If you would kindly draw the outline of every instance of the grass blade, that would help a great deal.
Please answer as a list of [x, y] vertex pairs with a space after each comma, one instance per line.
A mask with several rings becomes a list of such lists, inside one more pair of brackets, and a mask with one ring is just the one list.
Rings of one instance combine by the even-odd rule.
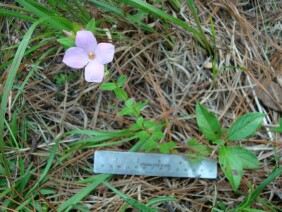
[[170, 22], [187, 30], [192, 33], [194, 38], [199, 42], [202, 44], [201, 38], [201, 34], [196, 30], [183, 21], [172, 16], [159, 9], [144, 1], [140, 0], [133, 0], [129, 1], [125, 0], [119, 0], [119, 2], [122, 2], [129, 5], [133, 6], [134, 8], [138, 8], [156, 16], [164, 19], [170, 21]]
[[276, 177], [280, 176], [282, 173], [282, 167], [279, 168], [274, 170], [252, 193], [247, 197], [246, 198], [234, 211], [240, 211], [240, 209], [247, 208], [249, 208], [253, 202], [257, 199], [259, 195], [267, 185], [274, 181]]
[[109, 174], [101, 174], [97, 176], [96, 175], [95, 181], [94, 181], [89, 185], [80, 191], [65, 202], [59, 206], [58, 211], [59, 212], [63, 211], [72, 205], [76, 204], [80, 201], [87, 195], [103, 182], [107, 179], [111, 177], [113, 175]]

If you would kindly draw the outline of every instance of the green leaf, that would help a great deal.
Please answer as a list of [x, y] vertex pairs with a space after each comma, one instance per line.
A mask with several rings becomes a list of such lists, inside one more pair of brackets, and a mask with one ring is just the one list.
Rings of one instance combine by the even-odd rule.
[[119, 77], [117, 83], [119, 88], [120, 87], [121, 87], [125, 84], [126, 80], [126, 76], [124, 75], [123, 75]]
[[188, 151], [188, 155], [200, 157], [205, 157], [209, 155], [211, 151], [208, 147], [198, 142], [197, 139], [192, 139], [188, 141], [187, 144], [190, 150]]
[[134, 104], [134, 100], [133, 99], [129, 99], [126, 101], [125, 102], [126, 107], [130, 107]]
[[81, 24], [80, 26], [77, 22], [73, 22], [72, 25], [72, 29], [75, 33], [76, 35], [76, 31], [77, 32], [81, 30]]
[[87, 30], [93, 32], [94, 32], [96, 27], [95, 24], [95, 19], [91, 19], [91, 21], [86, 25], [85, 30]]
[[141, 128], [143, 128], [143, 126], [144, 118], [142, 117], [138, 117], [138, 119], [136, 121], [137, 125]]
[[172, 141], [170, 141], [166, 143], [161, 143], [159, 146], [159, 151], [162, 153], [166, 154], [170, 152], [176, 145], [176, 143]]
[[103, 83], [102, 86], [101, 84], [99, 88], [103, 90], [112, 91], [110, 90], [115, 90], [117, 87], [115, 83]]
[[219, 150], [218, 154], [219, 158], [219, 163], [223, 172], [228, 179], [234, 191], [237, 191], [238, 187], [239, 187], [240, 183], [243, 173], [243, 168], [240, 160], [237, 156], [232, 150], [232, 147], [224, 146], [222, 146]]
[[0, 112], [0, 136], [1, 134], [0, 141], [0, 148], [1, 154], [3, 150], [4, 152], [4, 138], [3, 140], [4, 131], [5, 115], [7, 110], [8, 98], [12, 89], [16, 76], [18, 70], [25, 53], [26, 49], [28, 45], [32, 34], [38, 24], [40, 24], [48, 19], [48, 17], [40, 19], [33, 24], [31, 26], [25, 34], [19, 46], [15, 55], [12, 63], [9, 69], [8, 76], [5, 82], [6, 83], [1, 86], [5, 89], [2, 92], [2, 98]]
[[259, 163], [255, 155], [251, 152], [239, 146], [222, 146], [219, 150], [218, 155], [219, 153], [219, 162], [222, 170], [230, 182], [235, 192], [238, 188], [243, 174], [243, 169], [246, 168], [257, 168], [259, 167]]
[[118, 114], [121, 116], [130, 115], [134, 114], [134, 112], [132, 108], [128, 107], [129, 108], [125, 108], [121, 110]]
[[152, 209], [138, 201], [128, 196], [120, 191], [114, 187], [109, 183], [106, 181], [104, 181], [103, 184], [105, 185], [114, 192], [118, 195], [126, 202], [130, 205], [134, 207], [139, 211], [143, 212], [142, 211], [150, 212], [154, 212], [157, 210]]
[[82, 189], [74, 195], [67, 200], [62, 203], [57, 210], [59, 211], [57, 212], [66, 211], [65, 209], [72, 205], [77, 203], [80, 201], [91, 192], [98, 186], [107, 179], [111, 177], [113, 175], [107, 174], [100, 174], [95, 176], [95, 181], [86, 187]]
[[219, 122], [217, 118], [211, 113], [206, 110], [203, 106], [198, 103], [197, 102], [196, 109], [196, 117], [197, 123], [201, 131], [205, 136], [208, 139], [213, 142], [214, 142], [219, 139], [220, 139], [221, 135], [221, 127]]
[[171, 197], [167, 196], [169, 197], [157, 197], [150, 200], [146, 203], [146, 206], [150, 206], [149, 207], [155, 204], [158, 204], [163, 202], [172, 201], [178, 201], [175, 197]]
[[230, 129], [227, 136], [226, 141], [236, 141], [244, 139], [250, 136], [255, 134], [256, 130], [261, 127], [262, 121], [265, 116], [265, 114], [261, 113], [250, 113], [242, 116], [237, 119]]
[[234, 154], [237, 154], [240, 159], [241, 162], [244, 169], [251, 169], [258, 168], [259, 166], [259, 161], [257, 159], [256, 155], [252, 152], [239, 146], [234, 146], [233, 149]]
[[269, 176], [257, 187], [254, 191], [250, 193], [250, 195], [245, 198], [245, 200], [240, 203], [235, 210], [236, 211], [240, 211], [240, 209], [246, 208], [250, 207], [253, 202], [258, 198], [261, 193], [265, 188], [267, 186], [272, 182], [278, 177], [281, 176], [282, 172], [282, 167], [278, 168], [275, 168]]
[[156, 149], [157, 145], [158, 147], [158, 142], [155, 141], [151, 138], [150, 138], [146, 140], [144, 144], [143, 149], [147, 152], [149, 152], [155, 149]]
[[275, 132], [282, 133], [282, 118], [280, 118], [279, 121], [279, 126], [273, 129], [272, 131]]
[[173, 16], [168, 14], [165, 12], [142, 0], [130, 0], [132, 1], [124, 0], [119, 0], [119, 2], [124, 2], [122, 3], [128, 4], [134, 7], [147, 12], [151, 14], [161, 18], [165, 20], [169, 21], [174, 24], [184, 28], [185, 29], [191, 32], [195, 37], [197, 40], [201, 35], [201, 34], [191, 26], [187, 25], [187, 23], [183, 21], [178, 18], [173, 17]]
[[61, 38], [57, 39], [58, 42], [66, 48], [69, 48], [75, 46], [75, 42], [71, 39], [67, 37], [68, 38]]
[[213, 142], [213, 143], [217, 145], [224, 145], [225, 143], [225, 141], [221, 139], [219, 139]]
[[123, 89], [119, 88], [115, 88], [114, 91], [114, 92], [117, 97], [118, 98], [125, 101], [125, 99], [126, 101], [128, 97], [127, 94]]
[[147, 140], [150, 136], [150, 134], [146, 131], [139, 131], [141, 132], [137, 132], [136, 135], [139, 139], [140, 142], [143, 142]]

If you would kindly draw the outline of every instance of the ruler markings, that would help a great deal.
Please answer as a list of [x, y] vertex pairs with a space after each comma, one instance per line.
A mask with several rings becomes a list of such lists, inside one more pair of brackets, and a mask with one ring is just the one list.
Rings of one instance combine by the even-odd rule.
[[183, 177], [202, 178], [215, 179], [217, 175], [217, 161], [209, 159], [205, 159], [196, 162], [192, 160], [187, 157], [179, 155], [167, 154], [144, 153], [128, 152], [104, 151], [96, 151], [94, 155], [94, 172], [97, 173], [122, 174], [127, 175], [138, 175], [153, 176], [176, 177]]

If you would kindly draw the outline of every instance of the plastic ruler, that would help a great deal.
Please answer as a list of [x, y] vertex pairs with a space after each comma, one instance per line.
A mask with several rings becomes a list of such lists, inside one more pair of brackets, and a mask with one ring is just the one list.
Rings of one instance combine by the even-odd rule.
[[187, 156], [171, 154], [142, 153], [132, 152], [101, 151], [100, 151], [96, 151], [94, 154], [94, 173], [106, 173], [111, 174], [132, 175], [154, 176], [173, 177], [201, 178], [214, 179], [217, 177], [217, 162], [211, 159], [193, 160]]

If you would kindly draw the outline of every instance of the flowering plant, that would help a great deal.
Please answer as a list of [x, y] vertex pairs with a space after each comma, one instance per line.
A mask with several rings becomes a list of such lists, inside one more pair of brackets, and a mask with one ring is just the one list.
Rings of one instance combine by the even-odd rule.
[[104, 65], [111, 62], [113, 59], [115, 48], [113, 44], [107, 43], [101, 43], [97, 44], [97, 40], [96, 39], [91, 31], [83, 30], [79, 30], [76, 35], [75, 40], [76, 47], [72, 47], [67, 50], [64, 56], [63, 61], [66, 65], [72, 68], [79, 69], [85, 67], [85, 77], [86, 81], [100, 83], [104, 76]]

